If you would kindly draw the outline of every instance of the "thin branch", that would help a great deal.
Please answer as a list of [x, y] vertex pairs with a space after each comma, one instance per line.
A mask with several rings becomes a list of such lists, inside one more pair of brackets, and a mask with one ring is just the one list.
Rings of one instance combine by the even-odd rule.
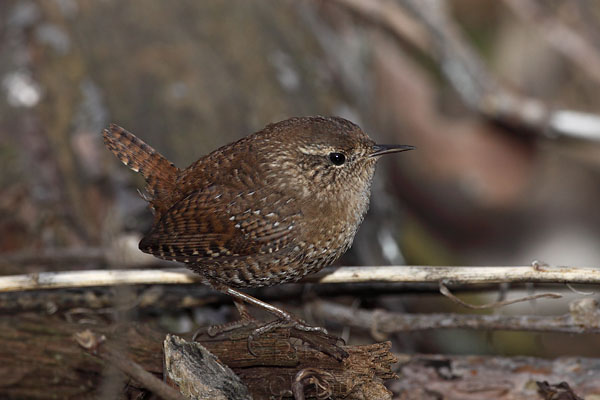
[[[303, 282], [322, 283], [406, 282], [411, 283], [438, 283], [443, 280], [446, 284], [483, 284], [507, 282], [564, 283], [581, 283], [596, 284], [600, 283], [600, 269], [571, 267], [493, 266], [373, 266], [371, 267], [330, 267], [304, 279]], [[201, 276], [183, 268], [174, 269], [140, 270], [100, 270], [52, 272], [5, 276], [0, 278], [0, 292], [81, 287], [150, 284], [198, 284], [204, 280]]]
[[570, 283], [566, 283], [567, 288], [573, 292], [574, 293], [585, 296], [589, 296], [594, 295], [594, 292], [585, 292], [577, 289], [573, 287]]
[[[231, 303], [231, 298], [204, 285], [167, 285], [158, 284], [130, 286], [130, 291], [124, 293], [114, 290], [115, 286], [107, 286], [76, 288], [57, 290], [39, 290], [0, 292], [0, 311], [1, 315], [29, 312], [36, 312], [50, 315], [66, 311], [66, 318], [85, 316], [93, 312], [111, 316], [134, 308], [140, 312], [152, 315], [161, 310], [177, 310]], [[268, 302], [302, 298], [308, 296], [316, 296], [320, 298], [331, 298], [350, 295], [356, 298], [364, 297], [369, 298], [392, 294], [406, 295], [428, 293], [434, 294], [439, 291], [439, 285], [435, 283], [371, 282], [362, 283], [340, 283], [312, 285], [308, 291], [305, 284], [297, 283], [245, 290], [248, 294]], [[449, 286], [454, 293], [476, 292], [484, 296], [497, 294], [500, 289], [498, 284], [485, 284], [483, 285], [455, 285]], [[548, 286], [556, 288], [556, 284], [536, 284], [536, 290], [549, 290]], [[511, 290], [521, 289], [525, 283], [514, 283], [509, 285]], [[576, 294], [588, 294], [578, 290]]]
[[437, 283], [443, 281], [447, 284], [482, 284], [508, 282], [561, 283], [569, 282], [574, 283], [600, 283], [600, 269], [571, 267], [539, 267], [535, 268], [531, 266], [377, 266], [373, 267], [350, 267], [328, 268], [308, 278], [304, 281], [323, 283], [392, 282]]
[[13, 291], [48, 289], [82, 287], [128, 285], [135, 284], [181, 284], [200, 283], [202, 280], [200, 276], [186, 269], [128, 270], [95, 270], [37, 273], [0, 277], [0, 292]]
[[470, 304], [465, 302], [454, 295], [450, 291], [443, 281], [439, 282], [440, 293], [448, 298], [457, 304], [470, 309], [481, 309], [496, 308], [521, 302], [529, 301], [541, 298], [552, 298], [556, 299], [562, 297], [562, 295], [555, 293], [546, 293], [521, 297], [516, 299], [508, 300], [502, 300], [490, 303], [479, 305]]
[[108, 343], [106, 343], [106, 338], [102, 335], [98, 335], [88, 330], [86, 330], [75, 334], [75, 339], [79, 345], [92, 354], [115, 366], [129, 376], [141, 384], [145, 388], [166, 400], [186, 400], [188, 399], [175, 389], [169, 386], [141, 367], [141, 366], [130, 359], [120, 351], [114, 348]]
[[331, 302], [319, 301], [313, 302], [308, 305], [315, 317], [338, 325], [367, 330], [375, 333], [378, 338], [383, 340], [382, 336], [395, 333], [442, 329], [497, 330], [518, 331], [551, 332], [578, 334], [600, 334], [600, 310], [597, 302], [585, 299], [573, 301], [570, 313], [558, 316], [539, 316], [523, 315], [519, 316], [458, 314], [444, 313], [420, 314], [409, 314], [376, 310], [356, 309], [352, 307]]

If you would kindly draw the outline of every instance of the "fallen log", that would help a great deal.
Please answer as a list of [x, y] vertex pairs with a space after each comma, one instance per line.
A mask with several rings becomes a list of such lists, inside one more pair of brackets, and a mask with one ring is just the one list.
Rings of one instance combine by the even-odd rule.
[[[162, 347], [165, 333], [138, 324], [128, 323], [110, 325], [68, 322], [56, 316], [21, 314], [17, 316], [3, 316], [0, 320], [0, 398], [27, 398], [30, 399], [65, 398], [89, 399], [97, 398], [99, 390], [114, 364], [102, 359], [91, 345], [87, 350], [82, 347], [80, 334], [87, 329], [104, 339], [98, 345], [110, 344], [111, 349], [108, 354], [121, 354], [127, 361], [138, 365], [158, 378], [163, 376], [163, 354]], [[200, 343], [223, 363], [229, 366], [247, 387], [254, 399], [268, 398], [273, 395], [291, 399], [294, 393], [302, 393], [307, 399], [330, 392], [336, 398], [346, 399], [367, 398], [391, 399], [391, 393], [383, 386], [383, 381], [396, 377], [390, 368], [396, 359], [390, 352], [390, 342], [359, 346], [339, 346], [345, 356], [342, 361], [314, 349], [315, 345], [328, 346], [328, 341], [311, 332], [297, 332], [293, 329], [279, 328], [256, 338], [252, 347], [256, 355], [251, 354], [248, 347], [248, 335], [255, 328], [243, 327], [216, 337], [201, 336]], [[126, 399], [147, 388], [134, 378], [123, 376], [125, 385], [120, 394]]]

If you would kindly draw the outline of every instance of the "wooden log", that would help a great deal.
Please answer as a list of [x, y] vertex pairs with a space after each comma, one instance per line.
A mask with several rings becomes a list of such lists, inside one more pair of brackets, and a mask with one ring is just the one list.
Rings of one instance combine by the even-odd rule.
[[175, 383], [186, 397], [195, 400], [211, 399], [218, 400], [253, 400], [247, 388], [236, 374], [199, 343], [195, 342], [188, 342], [176, 336], [168, 335], [164, 342], [165, 368], [169, 379]]
[[300, 392], [307, 398], [327, 398], [326, 394], [337, 399], [391, 399], [392, 393], [383, 385], [384, 381], [397, 378], [391, 367], [397, 359], [390, 353], [391, 342], [357, 346], [339, 346], [348, 355], [340, 360], [314, 348], [326, 345], [328, 338], [323, 338], [319, 333], [299, 331], [295, 329], [280, 328], [259, 336], [252, 344], [253, 354], [249, 351], [248, 336], [255, 327], [247, 326], [212, 338], [204, 335], [197, 339], [222, 361], [234, 370], [250, 390], [254, 398], [291, 398], [293, 390]]
[[189, 398], [183, 395], [176, 389], [170, 386], [143, 368], [135, 362], [120, 348], [111, 343], [106, 343], [106, 336], [96, 334], [87, 328], [86, 330], [76, 333], [74, 337], [78, 344], [93, 355], [97, 356], [108, 364], [113, 366], [131, 378], [140, 383], [141, 386], [150, 391], [164, 400], [189, 400]]
[[[95, 399], [106, 377], [105, 370], [111, 365], [83, 349], [75, 339], [75, 335], [87, 329], [106, 337], [103, 341], [119, 351], [129, 360], [157, 377], [162, 379], [163, 367], [162, 343], [166, 334], [132, 323], [108, 326], [100, 324], [84, 324], [65, 321], [58, 316], [21, 314], [17, 316], [3, 316], [0, 321], [0, 398], [39, 399], [57, 398]], [[248, 351], [248, 335], [254, 328], [244, 327], [214, 338], [202, 336], [200, 342], [235, 372], [249, 389], [254, 399], [268, 398], [274, 395], [283, 398], [292, 398], [292, 392], [301, 393], [308, 399], [317, 394], [332, 393], [333, 397], [344, 399], [366, 398], [389, 399], [391, 395], [382, 381], [396, 377], [390, 368], [396, 358], [389, 352], [390, 344], [385, 343], [363, 346], [340, 346], [349, 355], [341, 362], [305, 344], [307, 341], [326, 346], [328, 341], [309, 333], [281, 328], [258, 337], [254, 343], [255, 356]], [[140, 382], [130, 378], [122, 392], [123, 398], [129, 398], [145, 388]]]
[[569, 399], [574, 400], [580, 397], [592, 399], [600, 395], [600, 360], [580, 357], [563, 357], [552, 360], [530, 357], [465, 356], [412, 354], [400, 356], [399, 379], [389, 386], [402, 399], [427, 399], [474, 400], [485, 399], [490, 400]]
[[[84, 324], [67, 322], [57, 316], [46, 316], [30, 314], [0, 316], [0, 398], [17, 399], [97, 399], [100, 388], [107, 378], [107, 364], [82, 349], [73, 338], [74, 334], [88, 328], [107, 337], [107, 341], [120, 344], [123, 354], [157, 377], [162, 378], [163, 358], [161, 347], [166, 333], [133, 324], [107, 326], [100, 324]], [[548, 382], [547, 390], [561, 387], [560, 382], [566, 382], [576, 395], [587, 398], [600, 395], [600, 360], [580, 357], [566, 357], [549, 360], [531, 357], [457, 356], [448, 355], [398, 355], [401, 364], [396, 369], [401, 377], [386, 382], [398, 398], [411, 399], [445, 398], [450, 399], [524, 399], [539, 398], [537, 382]], [[388, 366], [393, 361], [386, 344], [343, 347], [350, 354], [342, 363], [322, 354], [314, 354], [314, 350], [283, 332], [271, 332], [258, 339], [254, 346], [258, 357], [251, 358], [247, 351], [246, 332], [232, 331], [228, 340], [224, 337], [202, 338], [203, 345], [231, 367], [248, 387], [255, 399], [266, 398], [262, 394], [281, 393], [291, 399], [293, 389], [301, 388], [307, 399], [316, 392], [315, 385], [323, 394], [335, 377], [334, 390], [358, 397], [361, 389], [366, 398], [385, 398], [385, 394], [369, 393], [369, 387], [356, 388], [356, 378], [349, 378], [344, 366], [365, 382], [373, 376], [382, 380], [394, 378]], [[122, 391], [122, 398], [132, 398], [142, 390], [138, 382], [130, 379]], [[381, 390], [379, 385], [373, 385], [373, 391]], [[361, 365], [354, 360], [363, 360]]]
[[[21, 314], [17, 316], [0, 316], [0, 385], [0, 398], [31, 399], [97, 399], [97, 391], [104, 379], [105, 363], [83, 350], [73, 338], [76, 333], [88, 328], [106, 336], [110, 341], [118, 343], [131, 358], [146, 370], [160, 377], [162, 373], [162, 361], [161, 342], [164, 337], [162, 333], [144, 327], [131, 324], [110, 326], [95, 324], [68, 323], [57, 316], [43, 316], [32, 314]], [[134, 381], [129, 383], [126, 393], [139, 393]]]

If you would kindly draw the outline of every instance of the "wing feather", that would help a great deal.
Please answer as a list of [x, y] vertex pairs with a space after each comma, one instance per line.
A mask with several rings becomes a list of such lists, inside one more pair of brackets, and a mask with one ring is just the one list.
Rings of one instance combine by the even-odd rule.
[[284, 214], [276, 205], [267, 203], [277, 197], [271, 191], [269, 196], [260, 197], [260, 193], [252, 192], [254, 203], [259, 205], [256, 209], [241, 207], [240, 203], [248, 203], [242, 201], [244, 193], [232, 197], [222, 194], [226, 191], [216, 186], [212, 186], [204, 190], [194, 192], [173, 205], [154, 226], [150, 233], [143, 238], [139, 246], [141, 250], [162, 258], [186, 262], [192, 262], [223, 257], [240, 257], [277, 252], [289, 247], [293, 240], [293, 231], [296, 225], [298, 214]]

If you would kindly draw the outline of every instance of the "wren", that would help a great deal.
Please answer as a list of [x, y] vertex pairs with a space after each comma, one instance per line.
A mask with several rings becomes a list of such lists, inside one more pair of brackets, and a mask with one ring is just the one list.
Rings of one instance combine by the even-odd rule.
[[250, 318], [243, 303], [253, 304], [275, 314], [280, 321], [291, 323], [297, 328], [306, 330], [321, 329], [308, 326], [285, 311], [246, 294], [236, 289], [266, 286], [295, 281], [334, 262], [351, 246], [354, 236], [368, 209], [371, 184], [377, 160], [385, 154], [410, 150], [413, 146], [376, 144], [354, 123], [339, 117], [299, 117], [268, 125], [263, 130], [224, 146], [201, 158], [185, 169], [180, 169], [134, 135], [114, 124], [103, 131], [105, 144], [124, 164], [143, 175], [147, 183], [145, 198], [154, 212], [154, 222], [150, 232], [138, 243], [141, 250], [162, 259], [179, 261], [202, 276], [206, 284], [233, 297], [243, 318]]

